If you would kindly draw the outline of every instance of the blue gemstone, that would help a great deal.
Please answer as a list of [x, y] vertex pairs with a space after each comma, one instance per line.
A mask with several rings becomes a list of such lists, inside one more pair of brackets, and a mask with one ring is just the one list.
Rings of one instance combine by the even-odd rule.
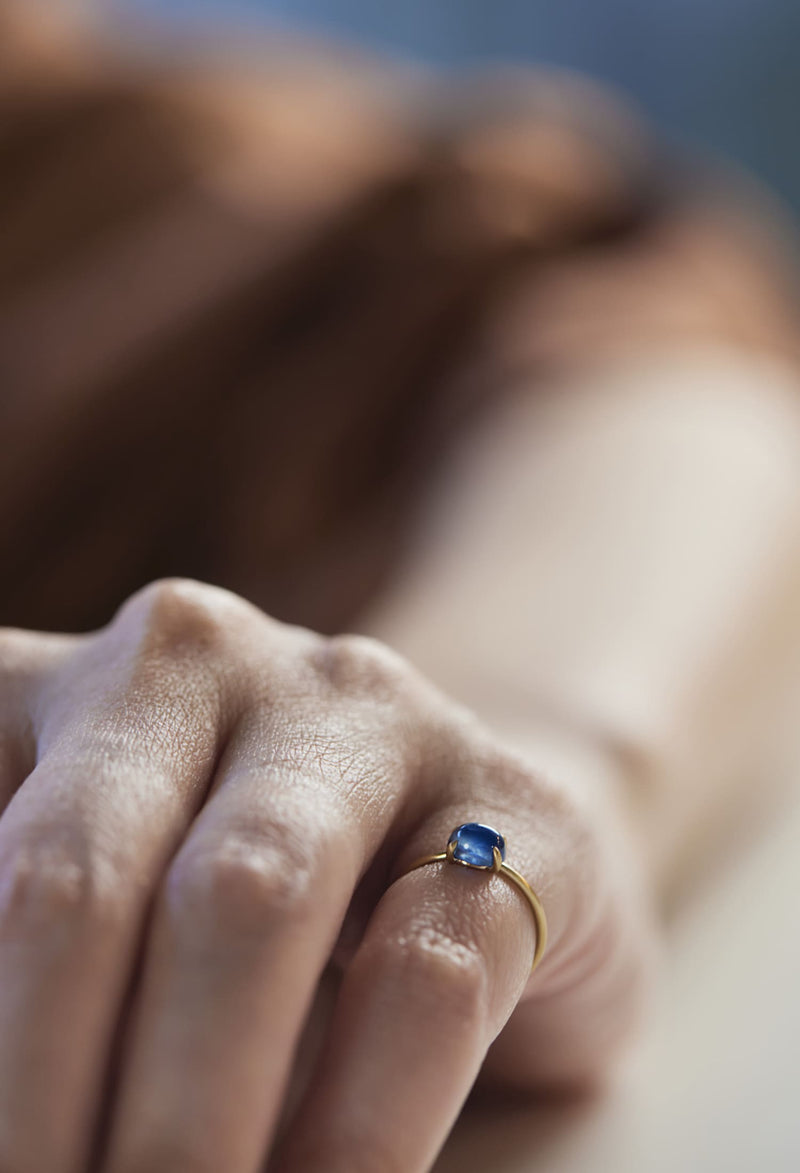
[[454, 844], [453, 858], [461, 863], [480, 868], [492, 868], [494, 863], [493, 849], [497, 847], [503, 860], [505, 859], [505, 841], [502, 835], [491, 827], [478, 823], [466, 823], [454, 829], [447, 844]]

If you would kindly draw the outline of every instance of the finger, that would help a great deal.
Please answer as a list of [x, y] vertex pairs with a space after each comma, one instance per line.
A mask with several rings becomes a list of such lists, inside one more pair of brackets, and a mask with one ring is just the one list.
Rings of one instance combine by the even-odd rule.
[[[276, 1164], [281, 1173], [353, 1173], [375, 1169], [420, 1173], [430, 1167], [475, 1079], [489, 1045], [507, 1019], [528, 982], [536, 941], [536, 926], [528, 904], [517, 889], [500, 875], [439, 863], [405, 874], [386, 891], [370, 922], [363, 942], [346, 975], [327, 1046], [306, 1100]], [[428, 826], [427, 851], [445, 843], [453, 823], [440, 817]]]
[[[205, 810], [170, 872], [150, 939], [147, 969], [125, 1059], [106, 1168], [114, 1173], [160, 1169], [248, 1171], [259, 1168], [275, 1111], [280, 1101], [296, 1038], [350, 898], [360, 861], [360, 846], [331, 805], [298, 803], [297, 792], [305, 790], [310, 780], [262, 771], [259, 777], [230, 778]], [[276, 813], [267, 797], [283, 782], [295, 793]]]
[[0, 629], [0, 695], [3, 699], [0, 708], [0, 813], [5, 809], [15, 792], [33, 769], [36, 761], [36, 741], [31, 712], [31, 699], [45, 672], [49, 670], [74, 646], [75, 641], [69, 637], [45, 635], [7, 628]]
[[381, 683], [346, 689], [338, 679], [332, 692], [312, 675], [301, 683], [308, 699], [246, 719], [232, 740], [211, 799], [196, 822], [168, 876], [156, 918], [139, 1008], [135, 1017], [105, 1169], [112, 1173], [178, 1168], [196, 1173], [252, 1173], [261, 1167], [283, 1095], [293, 1054], [319, 978], [330, 956], [358, 878], [378, 848], [409, 787], [418, 752], [419, 731], [409, 736], [406, 705], [378, 668]]
[[149, 897], [206, 787], [223, 721], [213, 710], [219, 694], [206, 679], [207, 667], [197, 653], [204, 621], [202, 612], [183, 610], [166, 622], [163, 611], [176, 601], [163, 594], [128, 611], [112, 629], [93, 640], [45, 685], [51, 695], [39, 694], [36, 707], [46, 713], [39, 734], [40, 761], [14, 797], [0, 822], [0, 1167], [65, 1173], [85, 1167], [111, 1039], [127, 986]]

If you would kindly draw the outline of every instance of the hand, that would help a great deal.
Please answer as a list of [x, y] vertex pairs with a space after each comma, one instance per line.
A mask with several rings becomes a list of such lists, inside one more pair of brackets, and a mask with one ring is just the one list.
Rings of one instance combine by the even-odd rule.
[[[269, 1150], [299, 1034], [337, 940], [345, 971], [330, 1030], [303, 1102], [274, 1161], [282, 1173], [414, 1172], [428, 1169], [499, 1031], [492, 1067], [522, 1086], [585, 1082], [601, 1071], [630, 1022], [648, 955], [648, 936], [631, 893], [637, 886], [598, 814], [563, 785], [537, 776], [386, 648], [357, 636], [326, 638], [276, 622], [230, 593], [189, 582], [165, 580], [133, 596], [107, 628], [83, 638], [7, 632], [2, 641], [0, 792], [0, 1167], [12, 1173], [76, 1173], [86, 1167], [104, 1109], [112, 1120], [101, 1168], [108, 1173], [257, 1173]], [[545, 904], [551, 934], [545, 959], [529, 981], [536, 926], [521, 893], [500, 877], [439, 864], [402, 874], [415, 857], [442, 850], [452, 827], [469, 820], [489, 822], [508, 836], [508, 861], [529, 879]]]

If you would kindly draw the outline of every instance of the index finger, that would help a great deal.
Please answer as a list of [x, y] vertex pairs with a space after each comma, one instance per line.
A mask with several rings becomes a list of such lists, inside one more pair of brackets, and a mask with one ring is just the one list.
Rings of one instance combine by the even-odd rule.
[[78, 642], [56, 671], [44, 674], [29, 700], [40, 758], [0, 818], [0, 1166], [60, 1173], [84, 1167], [102, 1095], [110, 1046], [129, 982], [148, 902], [161, 872], [205, 793], [225, 724], [222, 697], [210, 659], [196, 656], [199, 631], [210, 619], [198, 605], [176, 604], [176, 593], [162, 588], [135, 601], [105, 632]]

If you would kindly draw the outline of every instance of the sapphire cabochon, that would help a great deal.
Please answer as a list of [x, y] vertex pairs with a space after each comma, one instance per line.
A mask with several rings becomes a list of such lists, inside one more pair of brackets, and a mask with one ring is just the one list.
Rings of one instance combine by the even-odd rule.
[[489, 826], [478, 823], [465, 823], [456, 828], [449, 838], [448, 845], [454, 844], [453, 859], [459, 863], [478, 868], [492, 868], [494, 864], [494, 847], [498, 848], [502, 859], [505, 860], [505, 840], [499, 832]]

